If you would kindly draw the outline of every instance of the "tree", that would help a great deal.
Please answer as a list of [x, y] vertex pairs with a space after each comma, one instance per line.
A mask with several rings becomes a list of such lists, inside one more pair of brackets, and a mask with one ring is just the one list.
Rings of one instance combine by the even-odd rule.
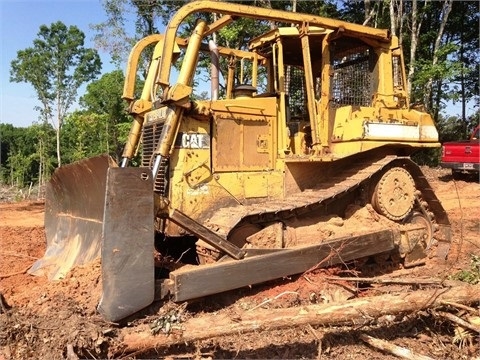
[[[115, 71], [105, 74], [98, 80], [94, 81], [88, 85], [85, 95], [80, 98], [80, 104], [87, 112], [105, 116], [105, 122], [103, 130], [106, 132], [107, 139], [106, 143], [107, 147], [105, 151], [116, 157], [118, 163], [121, 157], [124, 142], [128, 132], [125, 135], [123, 128], [120, 124], [131, 124], [131, 118], [126, 111], [126, 104], [122, 98], [123, 86], [125, 78], [122, 70], [115, 70]], [[135, 88], [138, 92], [142, 87], [140, 83]]]
[[76, 111], [66, 117], [64, 127], [62, 134], [62, 141], [69, 145], [64, 147], [64, 155], [66, 163], [71, 163], [82, 159], [108, 152], [109, 148], [108, 141], [108, 119], [107, 115], [83, 111]]
[[33, 47], [18, 51], [17, 58], [11, 62], [10, 81], [30, 83], [34, 88], [41, 103], [40, 112], [43, 121], [51, 121], [56, 130], [56, 147], [58, 167], [61, 167], [60, 134], [67, 111], [76, 99], [78, 88], [83, 84], [93, 79], [100, 73], [101, 65], [100, 58], [96, 50], [83, 47], [85, 36], [76, 26], [68, 27], [60, 21], [47, 26], [42, 24], [38, 33], [38, 38], [34, 40]]
[[35, 154], [35, 158], [38, 163], [38, 170], [37, 172], [38, 176], [37, 181], [39, 186], [44, 185], [49, 178], [54, 169], [55, 157], [54, 141], [52, 140], [56, 137], [55, 130], [48, 123], [44, 122], [39, 124], [34, 124], [27, 129], [31, 131], [36, 139], [35, 146], [36, 153]]
[[54, 129], [47, 123], [33, 125], [27, 128], [15, 127], [9, 124], [0, 124], [1, 152], [1, 164], [0, 173], [2, 182], [21, 187], [31, 182], [37, 182], [41, 185], [53, 169], [54, 156], [53, 141], [55, 137]]
[[479, 79], [480, 71], [480, 63], [478, 37], [478, 31], [479, 7], [477, 2], [471, 2], [464, 1], [453, 3], [452, 11], [445, 29], [447, 41], [456, 45], [458, 50], [451, 55], [451, 60], [459, 64], [460, 68], [457, 73], [449, 83], [449, 87], [446, 91], [446, 96], [454, 103], [460, 102], [461, 108], [461, 120], [463, 124], [463, 131], [462, 138], [466, 138], [469, 134], [469, 118], [478, 114], [480, 103], [480, 83]]
[[[439, 61], [440, 57], [441, 48], [444, 31], [450, 12], [451, 12], [453, 0], [446, 0], [443, 4], [442, 10], [440, 14], [439, 19], [440, 24], [434, 43], [433, 52], [432, 67], [435, 68]], [[431, 74], [428, 79], [426, 86], [424, 97], [424, 104], [431, 104], [432, 102], [431, 100], [434, 77], [434, 74]]]

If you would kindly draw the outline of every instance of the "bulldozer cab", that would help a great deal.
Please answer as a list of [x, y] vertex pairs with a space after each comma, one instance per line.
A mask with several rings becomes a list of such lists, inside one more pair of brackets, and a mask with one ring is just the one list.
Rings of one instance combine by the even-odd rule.
[[342, 142], [344, 136], [336, 136], [335, 127], [340, 129], [346, 127], [338, 121], [345, 121], [351, 111], [361, 111], [361, 117], [385, 117], [378, 113], [384, 108], [408, 110], [408, 101], [405, 90], [405, 74], [402, 55], [395, 36], [389, 42], [344, 34], [340, 32], [316, 26], [303, 26], [277, 28], [250, 41], [249, 51], [229, 58], [228, 77], [225, 78], [223, 98], [228, 99], [249, 97], [255, 99], [273, 97], [277, 99], [276, 106], [278, 110], [277, 119], [279, 135], [277, 151], [283, 156], [291, 157], [308, 155], [329, 156], [334, 152], [332, 142]]
[[[257, 94], [257, 96], [264, 96], [270, 94], [277, 95], [279, 112], [278, 116], [279, 128], [281, 132], [284, 128], [285, 135], [280, 138], [281, 151], [287, 156], [304, 155], [309, 154], [313, 146], [312, 129], [316, 128], [320, 117], [317, 109], [321, 96], [321, 84], [323, 64], [322, 59], [322, 43], [329, 31], [323, 28], [309, 26], [308, 30], [297, 27], [281, 27], [250, 41], [249, 50], [262, 54], [266, 59], [269, 75], [263, 79], [267, 82], [262, 86], [267, 89], [266, 94]], [[304, 31], [305, 39], [301, 38]]]

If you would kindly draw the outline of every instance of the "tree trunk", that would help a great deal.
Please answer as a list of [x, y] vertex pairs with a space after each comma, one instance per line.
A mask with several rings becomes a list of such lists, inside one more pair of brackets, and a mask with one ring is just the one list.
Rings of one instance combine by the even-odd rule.
[[310, 305], [301, 307], [278, 309], [258, 309], [237, 314], [213, 314], [192, 318], [181, 324], [183, 331], [177, 334], [173, 333], [169, 335], [152, 335], [146, 325], [142, 332], [130, 333], [128, 327], [123, 330], [124, 347], [120, 350], [123, 355], [133, 352], [140, 351], [176, 344], [228, 335], [237, 335], [245, 333], [307, 325], [331, 326], [336, 325], [354, 325], [367, 324], [382, 316], [403, 313], [410, 313], [440, 305], [445, 301], [463, 304], [472, 303], [480, 301], [480, 285], [465, 285], [461, 284], [448, 288], [439, 288], [431, 290], [421, 290], [397, 295], [385, 294], [378, 296], [360, 298], [336, 303], [320, 305]]
[[57, 167], [60, 168], [61, 166], [61, 161], [60, 144], [60, 124], [56, 130], [56, 146], [57, 160], [58, 164]]
[[395, 11], [395, 6], [396, 2], [395, 0], [391, 0], [389, 5], [390, 19], [391, 26], [390, 30], [392, 35], [395, 36], [397, 35], [397, 28], [398, 16], [401, 16], [401, 15], [398, 11]]
[[[442, 10], [441, 14], [440, 25], [436, 38], [434, 46], [432, 64], [434, 68], [438, 62], [438, 52], [441, 46], [441, 42], [448, 17], [450, 12], [451, 12], [453, 0], [445, 0]], [[431, 109], [433, 104], [432, 98], [433, 82], [434, 81], [433, 77], [430, 77], [427, 83], [426, 88], [424, 94], [424, 103], [427, 109]]]
[[367, 343], [372, 346], [383, 351], [394, 355], [400, 358], [412, 360], [434, 360], [433, 358], [419, 354], [410, 350], [377, 338], [375, 338], [366, 334], [360, 334], [360, 338]]
[[38, 181], [38, 187], [37, 200], [39, 200], [41, 196], [41, 192], [40, 190], [42, 186], [43, 180], [43, 174], [44, 170], [43, 169], [45, 165], [44, 164], [44, 158], [43, 151], [44, 153], [43, 146], [43, 140], [42, 136], [40, 136], [39, 143], [39, 162]]
[[[412, 22], [411, 29], [411, 38], [410, 57], [409, 70], [407, 78], [407, 84], [408, 94], [412, 100], [412, 86], [413, 78], [415, 73], [416, 53], [419, 42], [420, 31], [422, 22], [422, 17], [418, 10], [418, 0], [412, 0], [412, 12], [411, 16]], [[427, 6], [428, 0], [426, 0], [424, 6], [425, 7]]]
[[[374, 18], [375, 17], [377, 13], [374, 4], [373, 7], [370, 0], [365, 0], [364, 5], [365, 3], [365, 18], [363, 23], [361, 24], [365, 25], [369, 24], [373, 17]], [[377, 26], [376, 22], [375, 20], [372, 26], [375, 27]]]
[[[466, 96], [465, 73], [465, 62], [466, 64], [465, 55], [465, 27], [463, 22], [461, 22], [460, 41], [460, 58], [461, 68], [460, 81], [461, 103], [461, 111], [462, 123], [464, 131], [464, 138], [466, 139], [468, 136], [466, 129], [467, 127], [466, 107], [467, 101]], [[462, 14], [465, 18], [465, 11], [463, 6], [462, 8]]]
[[398, 36], [399, 40], [399, 45], [402, 45], [403, 41], [403, 23], [404, 19], [403, 4], [403, 0], [391, 0], [389, 4], [390, 19], [391, 25], [390, 31], [393, 36]]

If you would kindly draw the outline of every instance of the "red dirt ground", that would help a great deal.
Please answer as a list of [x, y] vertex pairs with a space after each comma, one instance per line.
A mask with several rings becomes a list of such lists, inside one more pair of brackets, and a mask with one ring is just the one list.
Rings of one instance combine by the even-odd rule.
[[[101, 288], [100, 261], [76, 268], [63, 280], [49, 283], [45, 278], [28, 275], [27, 270], [35, 260], [43, 255], [45, 248], [43, 221], [44, 202], [21, 202], [17, 203], [0, 203], [0, 290], [7, 312], [0, 310], [0, 360], [33, 358], [42, 359], [64, 359], [67, 355], [67, 345], [71, 345], [76, 354], [81, 358], [100, 358], [112, 356], [123, 347], [118, 327], [102, 320], [96, 310]], [[126, 358], [161, 358], [165, 357], [218, 358], [304, 358], [349, 359], [362, 357], [376, 359], [395, 359], [392, 355], [383, 354], [359, 341], [357, 328], [314, 328], [310, 326], [218, 338], [156, 350], [145, 354], [131, 355]], [[454, 182], [445, 170], [424, 168], [427, 177], [447, 212], [452, 223], [453, 241], [448, 262], [429, 260], [426, 265], [410, 269], [397, 268], [389, 272], [388, 276], [447, 277], [463, 269], [469, 269], [471, 254], [480, 254], [480, 185], [477, 179], [468, 179]], [[354, 296], [347, 283], [338, 284], [322, 280], [326, 274], [338, 274], [342, 269], [331, 268], [210, 297], [190, 304], [187, 309], [190, 317], [201, 314], [234, 313], [260, 308], [283, 308], [318, 302], [333, 302]], [[385, 328], [371, 330], [372, 334], [431, 357], [462, 359], [480, 356], [478, 337], [461, 348], [452, 343], [453, 328], [447, 323], [440, 324], [426, 312], [407, 319], [397, 320]], [[158, 302], [138, 318], [125, 325], [134, 333], [139, 325], [147, 323], [158, 313], [160, 306]], [[366, 296], [383, 291], [392, 292], [405, 290], [393, 285], [379, 289], [374, 286], [360, 294]]]

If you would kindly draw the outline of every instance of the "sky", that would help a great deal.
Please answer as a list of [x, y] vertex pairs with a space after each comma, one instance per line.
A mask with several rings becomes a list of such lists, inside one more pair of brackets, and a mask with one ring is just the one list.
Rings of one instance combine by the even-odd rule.
[[[39, 113], [34, 108], [40, 105], [33, 87], [27, 83], [20, 83], [10, 82], [10, 64], [17, 56], [17, 51], [32, 47], [41, 25], [50, 26], [53, 22], [62, 21], [66, 26], [76, 25], [86, 36], [85, 47], [94, 48], [93, 38], [94, 32], [90, 28], [90, 24], [97, 24], [106, 20], [106, 14], [102, 6], [102, 0], [0, 0], [0, 123], [11, 124], [17, 127], [27, 127], [38, 121]], [[102, 61], [102, 73], [110, 72], [116, 68], [111, 64], [109, 53], [98, 51]], [[79, 92], [84, 90], [84, 86]]]

